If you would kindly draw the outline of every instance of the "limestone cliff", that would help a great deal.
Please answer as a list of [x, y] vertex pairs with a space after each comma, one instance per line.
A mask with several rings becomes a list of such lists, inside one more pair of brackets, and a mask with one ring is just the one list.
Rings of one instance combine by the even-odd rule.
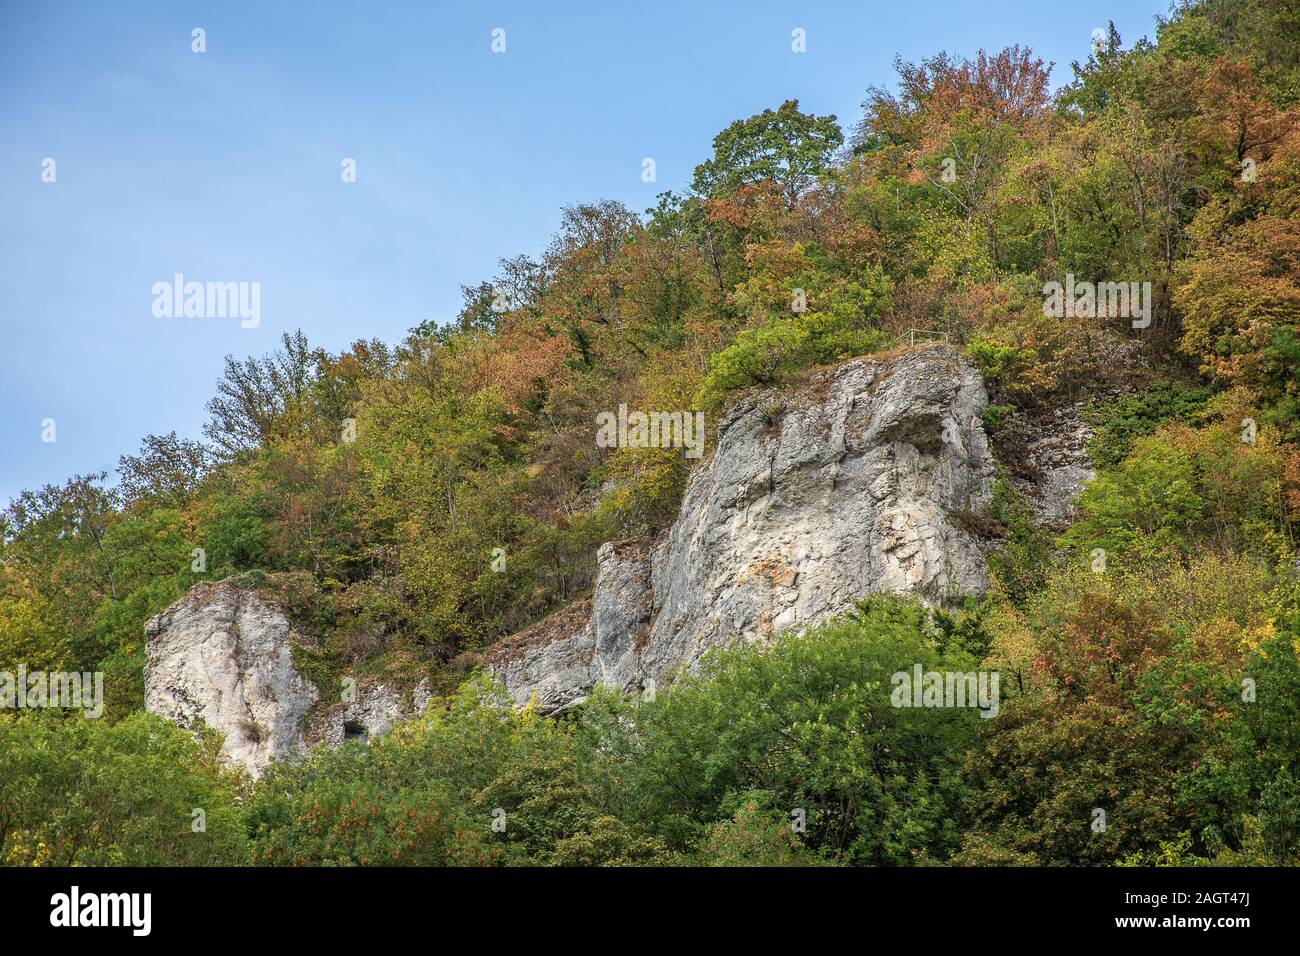
[[225, 583], [196, 585], [189, 594], [146, 624], [146, 708], [189, 728], [201, 723], [224, 733], [223, 756], [255, 773], [270, 761], [299, 753], [302, 749], [302, 721], [319, 696], [317, 689], [297, 672], [291, 659], [290, 624], [279, 608], [256, 593]]
[[[990, 497], [994, 471], [980, 417], [988, 399], [980, 375], [968, 360], [947, 347], [926, 347], [890, 357], [861, 358], [810, 374], [798, 387], [749, 393], [723, 413], [713, 454], [691, 473], [677, 520], [656, 539], [606, 543], [601, 549], [593, 594], [486, 651], [485, 660], [521, 705], [533, 700], [547, 713], [581, 702], [598, 683], [624, 689], [666, 684], [679, 669], [692, 667], [709, 647], [732, 640], [765, 640], [783, 629], [805, 627], [844, 611], [870, 592], [908, 593], [937, 605], [987, 587], [984, 555], [953, 516], [981, 510]], [[202, 722], [226, 734], [225, 756], [256, 773], [270, 760], [296, 754], [320, 741], [335, 746], [348, 737], [370, 737], [423, 707], [429, 693], [422, 686], [409, 701], [381, 683], [357, 688], [329, 707], [316, 706], [321, 694], [293, 666], [291, 650], [297, 638], [283, 612], [266, 597], [225, 582], [200, 585], [148, 624], [147, 706], [187, 727]]]
[[798, 389], [752, 393], [732, 406], [719, 422], [716, 451], [691, 475], [678, 518], [660, 539], [607, 544], [600, 550], [597, 582], [588, 608], [570, 609], [491, 649], [486, 659], [521, 704], [533, 699], [548, 712], [579, 702], [597, 682], [631, 690], [651, 679], [661, 686], [677, 668], [694, 665], [708, 647], [733, 639], [762, 640], [783, 629], [810, 625], [844, 611], [869, 592], [909, 593], [935, 604], [986, 588], [984, 555], [951, 516], [981, 509], [990, 497], [994, 471], [980, 417], [988, 399], [978, 370], [952, 349], [931, 346], [890, 358], [857, 359], [815, 374]]
[[298, 755], [317, 742], [335, 746], [350, 738], [366, 739], [389, 729], [395, 722], [423, 709], [430, 695], [425, 685], [416, 688], [411, 701], [383, 683], [346, 681], [333, 705], [317, 707], [321, 692], [293, 666], [293, 643], [303, 640], [274, 600], [229, 581], [197, 584], [185, 597], [146, 623], [146, 708], [190, 729], [202, 724], [223, 734], [222, 757], [256, 775], [272, 760]]

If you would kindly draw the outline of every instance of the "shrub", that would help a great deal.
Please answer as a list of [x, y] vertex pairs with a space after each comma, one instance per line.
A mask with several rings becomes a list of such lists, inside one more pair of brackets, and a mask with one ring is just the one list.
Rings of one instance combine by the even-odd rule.
[[[238, 865], [246, 860], [246, 841], [238, 810], [235, 778], [218, 765], [216, 741], [196, 742], [187, 732], [152, 714], [138, 712], [116, 723], [30, 711], [0, 719], [0, 860], [9, 865], [118, 866]], [[196, 829], [196, 811], [202, 811], [203, 829]]]
[[[638, 704], [602, 696], [589, 703], [582, 728], [592, 737], [593, 775], [620, 783], [609, 788], [618, 815], [662, 837], [673, 850], [710, 846], [725, 856], [746, 843], [737, 827], [771, 829], [771, 819], [752, 816], [746, 795], [759, 790], [771, 796], [760, 812], [779, 811], [787, 828], [794, 808], [805, 810], [807, 830], [802, 843], [822, 857], [856, 863], [897, 864], [944, 857], [956, 846], [960, 753], [979, 719], [972, 710], [899, 708], [891, 705], [892, 676], [919, 663], [927, 670], [973, 670], [977, 662], [962, 645], [960, 626], [941, 631], [922, 606], [883, 597], [864, 602], [854, 614], [803, 634], [779, 636], [770, 648], [742, 644], [711, 654], [700, 670], [650, 701]], [[760, 839], [763, 854], [791, 849], [768, 834]]]
[[702, 384], [698, 401], [703, 408], [718, 408], [729, 394], [746, 387], [779, 383], [801, 368], [888, 348], [889, 336], [878, 330], [861, 327], [832, 313], [808, 312], [769, 320], [757, 328], [740, 332], [732, 345], [714, 354], [710, 359], [709, 372]]

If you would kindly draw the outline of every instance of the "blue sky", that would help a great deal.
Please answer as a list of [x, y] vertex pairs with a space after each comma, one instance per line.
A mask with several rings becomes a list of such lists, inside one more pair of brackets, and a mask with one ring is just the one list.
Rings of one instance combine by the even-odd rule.
[[[460, 306], [459, 286], [491, 277], [498, 258], [541, 251], [568, 203], [610, 198], [644, 211], [661, 190], [683, 188], [722, 127], [794, 96], [805, 111], [836, 114], [848, 132], [868, 86], [892, 84], [894, 55], [913, 60], [944, 50], [963, 55], [1020, 42], [1055, 64], [1054, 85], [1068, 82], [1070, 60], [1087, 58], [1092, 30], [1113, 19], [1127, 45], [1153, 29], [1168, 0], [927, 2], [487, 2], [40, 2], [0, 2], [0, 506], [23, 489], [114, 466], [146, 434], [172, 431], [197, 439], [224, 356], [267, 353], [284, 331], [302, 327], [312, 342], [336, 351], [359, 337], [396, 341], [423, 319], [450, 320]], [[261, 323], [244, 329], [237, 318], [155, 318], [152, 287], [179, 272], [193, 280], [260, 282]], [[791, 53], [792, 29], [806, 30], [807, 53]], [[357, 160], [357, 182], [340, 180], [344, 157]], [[191, 30], [206, 30], [207, 52], [191, 52]], [[656, 161], [657, 183], [641, 182], [644, 157]], [[506, 52], [491, 52], [491, 31], [505, 29]], [[56, 442], [42, 442], [42, 419], [56, 420]], [[56, 160], [56, 182], [41, 182], [45, 158]]]

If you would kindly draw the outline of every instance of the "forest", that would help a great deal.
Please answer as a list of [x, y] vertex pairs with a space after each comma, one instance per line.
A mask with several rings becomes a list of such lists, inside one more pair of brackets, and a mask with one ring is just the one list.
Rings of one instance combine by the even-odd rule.
[[[362, 338], [335, 355], [294, 332], [265, 356], [226, 360], [201, 438], [151, 434], [107, 471], [21, 493], [0, 513], [0, 671], [102, 672], [103, 717], [53, 709], [0, 710], [0, 861], [7, 865], [1272, 866], [1300, 864], [1300, 6], [1283, 0], [1188, 0], [1131, 46], [1112, 27], [1086, 60], [1054, 69], [1024, 46], [895, 62], [896, 76], [864, 93], [860, 117], [813, 116], [792, 99], [723, 128], [686, 189], [639, 213], [607, 200], [565, 207], [544, 253], [501, 259], [497, 274], [467, 286], [455, 320], [424, 322], [397, 344]], [[723, 647], [652, 699], [601, 691], [555, 718], [517, 707], [480, 663], [484, 649], [591, 592], [598, 546], [671, 524], [695, 460], [680, 448], [600, 447], [593, 422], [618, 407], [703, 411], [708, 443], [721, 412], [746, 389], [779, 386], [837, 361], [909, 348], [908, 329], [939, 331], [981, 368], [991, 397], [983, 418], [999, 471], [991, 506], [966, 520], [992, 543], [989, 593], [940, 609], [900, 596], [866, 595], [850, 614], [771, 644]], [[218, 760], [219, 739], [186, 731], [144, 710], [145, 622], [204, 581], [230, 580], [275, 596], [310, 640], [294, 661], [328, 695], [350, 674], [436, 689], [428, 711], [370, 742], [319, 749], [253, 779]], [[1035, 523], [1014, 479], [1032, 479], [1027, 431], [1068, 405], [1083, 409], [1095, 471], [1069, 523]], [[1002, 677], [998, 716], [890, 707], [889, 676], [916, 663], [937, 671], [995, 670]], [[1095, 317], [1045, 308], [1045, 285], [1068, 279], [1150, 284], [1143, 321], [1096, 308]]]

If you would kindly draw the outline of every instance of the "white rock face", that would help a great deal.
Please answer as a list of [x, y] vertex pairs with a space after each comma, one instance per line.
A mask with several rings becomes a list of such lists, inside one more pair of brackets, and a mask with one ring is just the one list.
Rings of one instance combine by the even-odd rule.
[[638, 684], [642, 675], [640, 649], [649, 634], [652, 600], [650, 553], [644, 541], [607, 542], [599, 549], [597, 580], [593, 596], [561, 610], [523, 632], [495, 645], [486, 656], [492, 670], [502, 679], [522, 707], [532, 702], [543, 712], [554, 712], [583, 701], [596, 681], [627, 688]]
[[294, 669], [290, 647], [291, 626], [279, 608], [255, 593], [224, 582], [198, 584], [185, 597], [147, 623], [146, 707], [188, 729], [200, 722], [225, 734], [222, 752], [227, 759], [257, 774], [270, 761], [303, 751], [303, 720], [318, 697], [317, 689]]
[[890, 360], [858, 359], [821, 373], [797, 390], [760, 393], [741, 399], [721, 418], [716, 453], [691, 475], [678, 518], [662, 540], [604, 545], [588, 617], [566, 608], [564, 620], [547, 621], [489, 651], [487, 661], [522, 705], [533, 699], [542, 710], [557, 710], [582, 700], [596, 683], [630, 689], [668, 681], [676, 668], [694, 665], [709, 646], [734, 639], [763, 640], [784, 629], [808, 626], [842, 612], [870, 592], [908, 593], [936, 605], [988, 587], [984, 558], [976, 542], [952, 521], [950, 513], [979, 511], [990, 498], [994, 470], [980, 418], [988, 398], [975, 366], [947, 347], [929, 347]]
[[387, 731], [393, 724], [422, 710], [431, 696], [426, 682], [416, 688], [409, 704], [404, 695], [379, 681], [353, 683], [349, 698], [313, 712], [320, 695], [317, 688], [294, 669], [290, 644], [299, 637], [278, 605], [259, 594], [226, 581], [196, 585], [189, 594], [147, 623], [146, 708], [189, 729], [203, 724], [224, 734], [223, 758], [257, 776], [272, 760], [295, 756], [320, 743], [336, 747], [348, 739], [368, 740]]
[[[978, 512], [990, 498], [994, 469], [979, 416], [988, 401], [980, 375], [972, 364], [948, 347], [926, 347], [889, 359], [857, 359], [815, 374], [798, 388], [750, 394], [723, 414], [715, 453], [691, 474], [677, 521], [658, 539], [606, 543], [601, 547], [594, 593], [490, 649], [483, 657], [519, 702], [553, 713], [582, 701], [598, 683], [626, 690], [668, 685], [677, 669], [694, 666], [709, 647], [732, 640], [767, 640], [780, 630], [809, 626], [842, 612], [871, 592], [908, 593], [936, 605], [988, 587], [981, 548], [951, 519], [954, 512]], [[313, 710], [319, 691], [292, 668], [292, 626], [277, 606], [255, 593], [226, 582], [200, 585], [148, 624], [147, 708], [190, 728], [200, 721], [226, 734], [225, 755], [256, 774], [271, 760], [301, 753], [309, 745], [373, 737], [427, 704], [428, 686], [417, 687], [412, 702], [379, 682], [356, 687], [356, 697]]]
[[325, 709], [323, 713], [311, 720], [306, 733], [306, 742], [310, 747], [322, 742], [336, 748], [348, 740], [367, 741], [388, 731], [394, 724], [424, 710], [431, 696], [427, 680], [415, 687], [409, 707], [405, 695], [382, 682], [355, 685], [355, 699], [341, 701]]

